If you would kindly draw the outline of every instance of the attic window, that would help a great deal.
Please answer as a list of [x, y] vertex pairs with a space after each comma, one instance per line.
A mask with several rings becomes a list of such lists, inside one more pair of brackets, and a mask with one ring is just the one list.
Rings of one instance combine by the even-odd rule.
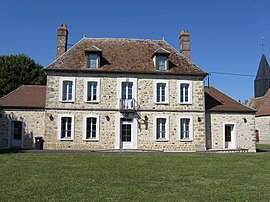
[[100, 58], [99, 54], [95, 53], [89, 53], [88, 58], [89, 69], [94, 69], [99, 67], [100, 65]]
[[168, 68], [168, 57], [166, 56], [156, 56], [156, 69], [162, 71], [166, 71]]

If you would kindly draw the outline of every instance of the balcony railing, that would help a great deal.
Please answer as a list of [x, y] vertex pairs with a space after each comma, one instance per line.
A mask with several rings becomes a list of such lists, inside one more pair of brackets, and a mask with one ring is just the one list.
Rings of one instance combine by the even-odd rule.
[[131, 111], [131, 112], [136, 110], [136, 103], [135, 99], [120, 99], [120, 105], [119, 107], [120, 111], [124, 112], [128, 112]]

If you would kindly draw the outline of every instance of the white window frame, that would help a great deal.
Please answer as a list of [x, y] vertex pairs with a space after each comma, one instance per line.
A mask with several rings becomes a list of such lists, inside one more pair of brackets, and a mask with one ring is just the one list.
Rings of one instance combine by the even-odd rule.
[[137, 100], [137, 93], [138, 79], [136, 78], [117, 78], [117, 99], [118, 97], [116, 108], [119, 108], [121, 96], [122, 94], [122, 82], [131, 82], [133, 83], [132, 94], [132, 99], [135, 99], [135, 103]]
[[[58, 139], [62, 141], [73, 141], [74, 139], [74, 124], [75, 120], [74, 119], [74, 115], [68, 114], [61, 114], [59, 115], [58, 116]], [[61, 138], [61, 134], [62, 130], [61, 132], [62, 126], [62, 118], [65, 117], [70, 117], [71, 119], [71, 137], [69, 138]]]
[[[84, 83], [84, 102], [91, 103], [99, 103], [100, 101], [100, 79], [98, 78], [85, 78]], [[88, 82], [97, 82], [97, 100], [92, 100], [94, 101], [90, 100], [90, 102], [88, 99], [87, 101], [88, 93]]]
[[[157, 115], [159, 116], [155, 116], [154, 119], [153, 127], [154, 131], [153, 130], [154, 134], [154, 140], [158, 142], [169, 141], [170, 127], [170, 121], [169, 116], [165, 115]], [[165, 132], [166, 130], [165, 137], [166, 138], [157, 139], [157, 119], [160, 119], [158, 118], [162, 118], [166, 119]]]
[[[100, 120], [99, 115], [87, 114], [89, 115], [84, 115], [83, 118], [83, 140], [86, 141], [99, 141], [100, 125]], [[87, 139], [87, 118], [95, 118], [97, 119], [96, 128], [96, 138], [93, 138]]]
[[[169, 80], [155, 80], [154, 83], [154, 103], [157, 104], [169, 104]], [[162, 101], [158, 102], [157, 99], [157, 84], [160, 84], [158, 83], [162, 83], [166, 84], [165, 91], [165, 101]]]
[[[95, 69], [100, 67], [100, 55], [97, 53], [89, 53], [88, 56], [88, 68], [91, 69]], [[97, 56], [96, 61], [96, 66], [94, 67], [90, 67], [90, 58], [92, 54], [92, 56], [95, 55]]]
[[[157, 71], [167, 71], [168, 69], [168, 57], [163, 55], [156, 55], [156, 57], [155, 55], [153, 59], [155, 67]], [[165, 70], [160, 70], [159, 67], [159, 57], [163, 57], [166, 58], [165, 63]]]
[[[191, 116], [179, 116], [178, 120], [177, 118], [178, 122], [178, 140], [182, 142], [191, 141], [193, 141], [193, 117]], [[181, 119], [190, 119], [189, 128], [189, 138], [187, 138], [181, 139]]]
[[[178, 100], [179, 104], [184, 104], [182, 105], [190, 104], [188, 105], [192, 104], [193, 100], [192, 102], [193, 95], [192, 97], [193, 88], [192, 85], [192, 81], [184, 80], [180, 80], [182, 81], [178, 81]], [[189, 96], [188, 95], [188, 99], [187, 103], [186, 101], [181, 102], [181, 84], [188, 84], [189, 86], [188, 92]]]
[[[62, 102], [74, 102], [75, 100], [75, 88], [76, 90], [75, 86], [76, 84], [75, 82], [75, 78], [73, 77], [60, 77], [59, 84], [59, 101]], [[72, 88], [72, 99], [70, 100], [63, 100], [63, 82], [65, 81], [71, 81], [73, 83]]]

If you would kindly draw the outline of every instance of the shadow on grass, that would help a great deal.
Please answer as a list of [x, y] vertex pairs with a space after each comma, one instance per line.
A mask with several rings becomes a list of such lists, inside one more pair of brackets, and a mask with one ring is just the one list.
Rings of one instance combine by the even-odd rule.
[[22, 153], [27, 153], [27, 151], [32, 151], [34, 150], [24, 149], [16, 148], [12, 148], [10, 149], [0, 149], [0, 154], [7, 154]]

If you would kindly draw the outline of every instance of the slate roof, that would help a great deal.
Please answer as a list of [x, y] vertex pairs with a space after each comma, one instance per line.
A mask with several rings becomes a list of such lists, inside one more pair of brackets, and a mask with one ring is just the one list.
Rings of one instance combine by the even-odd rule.
[[[47, 67], [46, 71], [54, 70], [59, 71], [63, 70], [68, 71], [77, 70], [75, 71], [104, 72], [102, 71], [119, 73], [123, 72], [157, 74], [195, 75], [200, 75], [204, 76], [208, 74], [198, 67], [182, 54], [179, 52], [166, 42], [162, 40], [153, 40], [131, 39], [109, 38], [82, 38], [81, 40], [66, 52]], [[153, 58], [155, 51], [169, 54], [168, 58], [169, 62], [169, 70], [165, 71], [157, 71], [154, 65]], [[102, 56], [100, 62], [102, 67], [95, 69], [89, 69], [87, 66], [87, 51], [92, 50], [94, 46], [94, 50], [102, 50]]]
[[253, 98], [249, 101], [248, 106], [253, 108], [256, 109], [256, 117], [263, 116], [270, 116], [270, 88], [263, 97], [255, 98]]
[[45, 108], [46, 96], [46, 86], [30, 85], [23, 85], [21, 86], [5, 96], [1, 98], [0, 99], [0, 108]]
[[265, 78], [269, 79], [270, 77], [270, 70], [269, 65], [266, 58], [265, 54], [262, 54], [259, 66], [256, 77], [256, 80]]
[[243, 105], [237, 101], [225, 94], [217, 89], [213, 87], [206, 87], [204, 88], [205, 92], [205, 107], [207, 111], [216, 112], [225, 112], [244, 113], [255, 113], [255, 110]]

